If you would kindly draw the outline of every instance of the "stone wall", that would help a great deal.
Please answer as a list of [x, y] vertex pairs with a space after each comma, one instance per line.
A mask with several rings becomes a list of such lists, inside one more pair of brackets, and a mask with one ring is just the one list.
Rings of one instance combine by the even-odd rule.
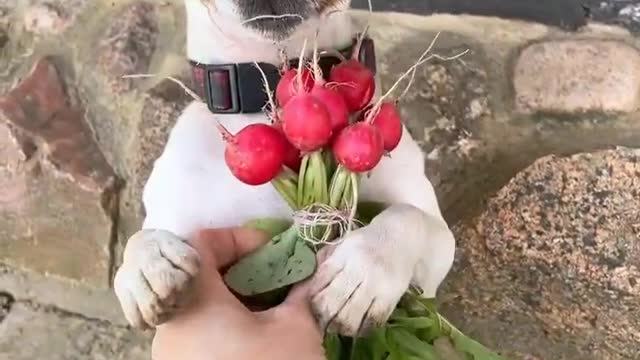
[[[419, 69], [412, 90], [402, 100], [402, 113], [407, 125], [426, 153], [428, 174], [435, 186], [447, 219], [455, 228], [459, 249], [456, 264], [441, 294], [442, 307], [462, 328], [515, 358], [630, 359], [640, 353], [640, 328], [638, 267], [640, 180], [640, 141], [640, 42], [624, 29], [592, 23], [574, 34], [538, 24], [479, 17], [438, 15], [426, 17], [382, 13], [371, 16], [372, 35], [376, 40], [382, 86], [387, 89], [441, 31], [433, 51], [444, 56], [470, 50], [460, 61], [432, 61]], [[77, 345], [86, 354], [112, 354], [106, 358], [132, 358], [135, 347], [121, 337], [124, 323], [109, 286], [127, 237], [139, 228], [142, 219], [141, 188], [179, 112], [191, 100], [180, 87], [163, 78], [169, 74], [185, 80], [184, 17], [181, 1], [0, 0], [0, 295], [14, 303], [0, 329], [0, 350], [10, 340], [15, 350], [19, 333], [45, 334], [52, 328], [32, 325], [36, 318], [54, 324], [70, 316], [79, 325], [103, 335], [105, 325], [119, 329], [104, 340], [106, 350]], [[53, 346], [41, 341], [26, 354], [12, 353], [11, 359], [33, 359]], [[124, 75], [149, 73], [156, 77], [124, 79]], [[355, 11], [354, 16], [361, 24], [367, 14]]]

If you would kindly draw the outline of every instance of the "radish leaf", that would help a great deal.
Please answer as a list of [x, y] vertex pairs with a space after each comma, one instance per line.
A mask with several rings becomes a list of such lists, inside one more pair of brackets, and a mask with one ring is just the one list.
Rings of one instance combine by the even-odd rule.
[[342, 353], [342, 346], [341, 341], [338, 335], [332, 334], [327, 334], [324, 339], [324, 343], [325, 353], [327, 360], [340, 360]]
[[275, 218], [260, 218], [262, 219], [257, 219], [247, 222], [244, 226], [265, 232], [272, 238], [284, 232], [290, 227], [292, 222], [290, 220]]
[[231, 289], [244, 296], [250, 296], [264, 293], [300, 282], [314, 273], [316, 266], [316, 257], [312, 249], [298, 237], [296, 227], [292, 227], [283, 233], [273, 238], [270, 242], [239, 261], [228, 270], [224, 277], [226, 283]]

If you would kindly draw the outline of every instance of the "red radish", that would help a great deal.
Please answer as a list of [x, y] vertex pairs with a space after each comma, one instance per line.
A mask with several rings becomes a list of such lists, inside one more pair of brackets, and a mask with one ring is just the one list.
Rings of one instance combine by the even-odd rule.
[[387, 152], [394, 150], [398, 145], [401, 139], [403, 130], [403, 126], [395, 103], [389, 102], [383, 102], [379, 108], [376, 114], [372, 114], [370, 109], [363, 112], [362, 119], [367, 121], [377, 128], [383, 138], [384, 148]]
[[310, 94], [323, 103], [326, 107], [330, 116], [331, 125], [334, 133], [337, 133], [349, 124], [349, 111], [342, 95], [337, 90], [326, 87], [326, 85], [316, 83], [316, 85], [311, 90]]
[[312, 65], [314, 80], [314, 85], [310, 92], [310, 94], [322, 103], [327, 108], [330, 118], [333, 134], [337, 134], [341, 130], [349, 124], [349, 111], [344, 98], [340, 92], [334, 88], [328, 87], [319, 64], [317, 42], [316, 40], [314, 47]]
[[286, 141], [286, 148], [284, 156], [284, 165], [297, 173], [300, 171], [301, 164], [302, 160], [302, 156], [299, 150], [294, 147], [293, 145]]
[[289, 102], [283, 107], [281, 115], [284, 133], [291, 144], [303, 152], [309, 152], [317, 150], [327, 144], [331, 137], [332, 131], [331, 117], [327, 109], [321, 101], [309, 94], [298, 94], [289, 100]]
[[351, 112], [355, 112], [361, 110], [370, 102], [373, 97], [375, 89], [375, 83], [373, 74], [365, 65], [354, 59], [350, 59], [333, 67], [330, 72], [329, 81], [337, 84], [339, 90], [342, 94], [348, 107]]
[[284, 165], [295, 172], [299, 172], [302, 160], [302, 156], [299, 150], [294, 147], [286, 138], [283, 131], [282, 127], [282, 123], [276, 115], [276, 120], [273, 122], [272, 126], [282, 134], [285, 140]]
[[[299, 88], [298, 76], [298, 69], [288, 69], [283, 74], [276, 88], [276, 100], [281, 107], [285, 105], [292, 97], [301, 92]], [[301, 73], [303, 87], [302, 92], [309, 92], [314, 84], [313, 77], [311, 71], [306, 68], [304, 68]]]
[[333, 145], [333, 151], [337, 161], [347, 169], [353, 172], [367, 172], [373, 169], [380, 161], [384, 153], [383, 140], [381, 135], [375, 127], [365, 122], [358, 122], [347, 127], [338, 135]]
[[227, 144], [225, 151], [225, 160], [227, 165], [234, 176], [244, 183], [250, 185], [262, 185], [274, 179], [280, 172], [284, 163], [286, 140], [282, 134], [276, 129], [266, 124], [253, 124], [244, 128], [235, 135], [230, 134], [222, 125], [217, 126]]

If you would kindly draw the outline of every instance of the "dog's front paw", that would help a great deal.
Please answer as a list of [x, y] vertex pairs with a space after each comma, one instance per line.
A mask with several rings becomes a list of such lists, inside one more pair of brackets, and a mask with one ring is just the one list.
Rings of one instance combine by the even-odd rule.
[[384, 238], [385, 234], [368, 227], [364, 227], [349, 234], [327, 259], [320, 266], [312, 281], [312, 308], [322, 328], [347, 336], [360, 336], [365, 335], [374, 328], [382, 325], [387, 321], [401, 297], [407, 289], [411, 280], [414, 261], [409, 259], [405, 261], [389, 252], [389, 240]]
[[183, 298], [191, 279], [198, 274], [199, 266], [198, 254], [186, 241], [166, 231], [158, 230], [142, 230], [130, 238], [125, 249], [123, 265], [117, 271], [114, 281], [115, 293], [119, 300], [126, 318], [130, 324], [141, 329], [152, 328], [165, 322], [171, 315]]

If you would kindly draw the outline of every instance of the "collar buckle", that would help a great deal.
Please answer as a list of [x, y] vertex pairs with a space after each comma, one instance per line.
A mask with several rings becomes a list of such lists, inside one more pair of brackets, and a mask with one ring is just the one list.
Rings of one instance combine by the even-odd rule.
[[204, 69], [205, 71], [205, 83], [206, 99], [209, 109], [217, 113], [239, 113], [241, 109], [238, 93], [237, 84], [237, 68], [235, 64], [226, 64], [222, 65], [206, 65]]

